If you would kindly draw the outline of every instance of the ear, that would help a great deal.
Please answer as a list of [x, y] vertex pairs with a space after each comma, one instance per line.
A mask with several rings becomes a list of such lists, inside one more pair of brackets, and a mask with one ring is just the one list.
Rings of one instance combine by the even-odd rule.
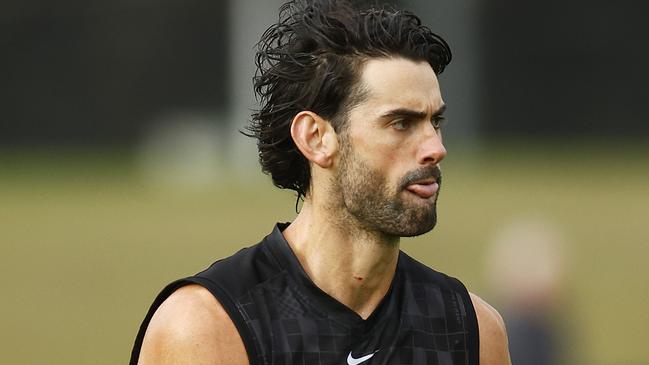
[[290, 131], [294, 142], [302, 154], [310, 161], [323, 168], [329, 168], [333, 163], [335, 154], [338, 150], [338, 141], [336, 133], [330, 123], [315, 113], [308, 111], [302, 111], [295, 116], [292, 122]]

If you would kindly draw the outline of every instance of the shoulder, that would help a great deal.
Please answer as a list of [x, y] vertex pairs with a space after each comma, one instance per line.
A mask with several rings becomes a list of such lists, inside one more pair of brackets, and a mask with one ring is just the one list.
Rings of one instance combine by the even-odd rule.
[[508, 347], [508, 340], [504, 322], [499, 312], [477, 295], [469, 293], [477, 316], [479, 330], [480, 346], [480, 364], [485, 365], [511, 365]]
[[494, 308], [481, 298], [474, 294], [469, 292], [461, 281], [455, 278], [434, 270], [410, 257], [403, 252], [400, 258], [404, 264], [411, 280], [417, 282], [435, 283], [441, 287], [456, 292], [462, 293], [462, 296], [468, 300], [467, 295], [470, 299], [476, 314], [479, 333], [479, 344], [480, 352], [479, 356], [481, 365], [511, 365], [508, 346], [508, 342], [506, 330], [504, 322], [500, 314]]
[[409, 280], [415, 282], [445, 284], [449, 281], [450, 277], [443, 273], [439, 272], [411, 257], [403, 251], [400, 251], [399, 262], [399, 266], [408, 276]]
[[209, 280], [209, 284], [205, 284], [211, 289], [222, 290], [226, 292], [228, 297], [233, 299], [238, 298], [256, 286], [264, 282], [275, 275], [282, 270], [267, 247], [266, 240], [255, 245], [242, 249], [233, 255], [222, 259], [215, 262], [203, 271], [195, 275], [195, 278], [201, 278]]
[[166, 299], [156, 311], [147, 329], [142, 346], [138, 363], [142, 365], [154, 364], [249, 364], [243, 342], [234, 324], [222, 306], [208, 290], [198, 285], [188, 285], [177, 290]]
[[435, 285], [444, 290], [462, 293], [464, 297], [468, 295], [468, 291], [462, 282], [458, 279], [436, 270], [420, 262], [403, 252], [400, 252], [399, 266], [402, 271], [406, 273], [407, 280], [414, 284], [418, 283], [426, 285]]

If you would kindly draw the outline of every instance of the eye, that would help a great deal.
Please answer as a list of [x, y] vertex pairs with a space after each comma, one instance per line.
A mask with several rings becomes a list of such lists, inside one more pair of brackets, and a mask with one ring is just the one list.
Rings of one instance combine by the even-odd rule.
[[446, 119], [442, 116], [437, 116], [432, 119], [431, 123], [435, 129], [440, 129], [445, 123]]
[[408, 122], [404, 119], [396, 119], [391, 125], [394, 129], [399, 130], [406, 130], [408, 126]]

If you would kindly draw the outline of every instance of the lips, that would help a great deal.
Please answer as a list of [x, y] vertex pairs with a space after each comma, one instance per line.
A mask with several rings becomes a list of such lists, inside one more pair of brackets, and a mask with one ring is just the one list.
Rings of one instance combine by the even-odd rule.
[[406, 187], [406, 190], [420, 197], [420, 198], [427, 199], [433, 196], [438, 192], [439, 188], [439, 184], [433, 180], [429, 181], [425, 181], [411, 184]]
[[399, 190], [405, 190], [423, 199], [429, 199], [438, 194], [442, 180], [441, 171], [438, 165], [430, 165], [410, 172], [402, 179], [402, 183], [399, 187]]

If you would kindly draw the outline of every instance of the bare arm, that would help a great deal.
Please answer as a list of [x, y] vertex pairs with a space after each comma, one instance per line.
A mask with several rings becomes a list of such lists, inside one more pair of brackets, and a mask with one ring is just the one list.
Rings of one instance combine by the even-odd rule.
[[476, 313], [478, 320], [480, 344], [480, 365], [511, 365], [511, 363], [508, 346], [508, 341], [504, 321], [498, 312], [486, 302], [476, 295], [471, 293], [471, 297]]
[[189, 285], [179, 289], [163, 302], [154, 315], [145, 334], [138, 364], [143, 365], [155, 364], [162, 365], [208, 364], [213, 365], [249, 365], [245, 348], [236, 327], [221, 305], [208, 290], [198, 285]]

